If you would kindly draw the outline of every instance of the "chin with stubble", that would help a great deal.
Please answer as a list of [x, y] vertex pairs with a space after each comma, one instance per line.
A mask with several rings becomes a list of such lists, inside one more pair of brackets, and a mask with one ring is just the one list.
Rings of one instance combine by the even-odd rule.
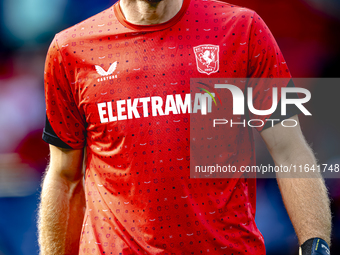
[[158, 3], [164, 0], [142, 0], [149, 3]]

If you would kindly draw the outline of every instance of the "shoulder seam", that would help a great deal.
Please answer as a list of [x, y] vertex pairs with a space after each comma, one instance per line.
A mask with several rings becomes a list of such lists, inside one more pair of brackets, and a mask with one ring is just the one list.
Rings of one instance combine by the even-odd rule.
[[[66, 78], [68, 82], [68, 84], [67, 84], [72, 94], [73, 99], [76, 103], [77, 101], [75, 97], [74, 91], [71, 86], [70, 83], [70, 78], [67, 70], [67, 66], [66, 66], [64, 58], [59, 45], [58, 46], [57, 36], [61, 33], [57, 33], [59, 34], [56, 34], [55, 38], [55, 42], [58, 49], [59, 54], [60, 54], [63, 66], [63, 67], [65, 71]], [[78, 105], [77, 103], [77, 107], [78, 109]]]
[[60, 33], [59, 33], [55, 35], [55, 43], [57, 47], [59, 53], [61, 57], [62, 63], [65, 70], [65, 74], [68, 81], [68, 85], [70, 88], [70, 80], [68, 76], [68, 72], [67, 74], [66, 69], [67, 71], [63, 55], [61, 51], [60, 47], [58, 43], [58, 38], [57, 38]]

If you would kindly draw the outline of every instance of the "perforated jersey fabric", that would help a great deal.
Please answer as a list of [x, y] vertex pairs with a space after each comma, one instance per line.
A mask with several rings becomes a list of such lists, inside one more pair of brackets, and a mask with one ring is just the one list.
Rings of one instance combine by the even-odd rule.
[[[240, 178], [218, 179], [190, 179], [190, 114], [172, 106], [166, 113], [165, 104], [173, 105], [172, 98], [184, 101], [186, 94], [190, 93], [190, 78], [242, 78], [247, 77], [282, 78], [291, 77], [286, 63], [271, 33], [261, 18], [253, 10], [217, 1], [185, 0], [178, 14], [166, 23], [147, 26], [134, 25], [125, 20], [118, 3], [106, 10], [56, 35], [48, 51], [45, 68], [45, 90], [48, 121], [59, 139], [74, 149], [86, 149], [86, 164], [85, 181], [86, 209], [80, 244], [79, 254], [232, 254], [265, 254], [264, 240], [255, 223], [256, 197], [255, 179]], [[255, 154], [252, 132], [234, 128], [228, 134], [220, 130], [215, 134], [226, 149], [225, 160], [248, 165], [255, 165]], [[256, 109], [270, 109], [271, 101], [268, 89], [260, 86], [254, 88]], [[163, 103], [161, 110], [153, 108], [161, 99]], [[195, 54], [194, 47], [200, 47], [202, 55]]]

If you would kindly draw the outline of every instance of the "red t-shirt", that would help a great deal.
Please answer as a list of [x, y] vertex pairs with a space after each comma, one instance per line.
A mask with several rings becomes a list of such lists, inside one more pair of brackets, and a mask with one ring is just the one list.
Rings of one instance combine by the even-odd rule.
[[[256, 200], [255, 180], [243, 178], [225, 179], [190, 179], [190, 113], [175, 105], [181, 99], [183, 103], [190, 90], [190, 78], [290, 77], [285, 61], [271, 33], [260, 17], [252, 10], [216, 1], [184, 0], [182, 8], [176, 16], [166, 23], [147, 26], [134, 25], [125, 20], [118, 3], [106, 10], [56, 35], [48, 52], [45, 69], [45, 82], [47, 118], [56, 135], [45, 132], [45, 140], [53, 144], [57, 140], [73, 149], [86, 148], [86, 167], [85, 180], [86, 210], [80, 245], [80, 254], [265, 254], [264, 240], [254, 221]], [[254, 144], [252, 133], [234, 129], [227, 135], [226, 148], [228, 157], [233, 157], [233, 162], [241, 160], [247, 164], [255, 164]], [[269, 91], [259, 86], [254, 88], [259, 108], [267, 109], [272, 100], [267, 100]], [[242, 143], [238, 142], [242, 134]]]

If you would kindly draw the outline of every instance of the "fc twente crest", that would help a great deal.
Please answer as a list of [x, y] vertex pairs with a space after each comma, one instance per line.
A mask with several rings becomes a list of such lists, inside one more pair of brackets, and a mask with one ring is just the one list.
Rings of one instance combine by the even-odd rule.
[[200, 73], [206, 73], [208, 76], [209, 74], [218, 72], [219, 68], [219, 47], [220, 46], [216, 45], [204, 44], [206, 45], [200, 45], [193, 48], [195, 53], [197, 68]]

